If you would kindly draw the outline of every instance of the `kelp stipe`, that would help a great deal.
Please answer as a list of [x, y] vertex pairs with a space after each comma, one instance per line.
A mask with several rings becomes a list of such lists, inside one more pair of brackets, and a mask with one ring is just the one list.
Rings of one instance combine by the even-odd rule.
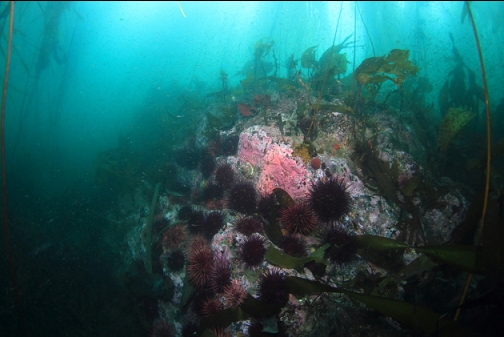
[[9, 30], [7, 44], [6, 63], [4, 75], [3, 89], [1, 107], [1, 123], [0, 127], [1, 141], [1, 157], [2, 179], [2, 188], [3, 202], [2, 209], [3, 213], [4, 231], [9, 269], [12, 286], [16, 305], [18, 313], [25, 335], [28, 336], [28, 333], [23, 313], [23, 310], [20, 298], [20, 293], [16, 278], [15, 265], [11, 246], [8, 219], [8, 203], [6, 175], [5, 144], [5, 113], [10, 65], [10, 61], [12, 48], [12, 42], [14, 27], [14, 1], [10, 1], [9, 6]]
[[[489, 103], [489, 97], [487, 81], [480, 41], [469, 1], [465, 1], [464, 5], [470, 20], [475, 39], [476, 46], [478, 53], [484, 90], [487, 137], [486, 169], [485, 188], [483, 206], [479, 229], [478, 241], [476, 244], [478, 247], [481, 243], [481, 236], [484, 225], [484, 221], [488, 205], [490, 183], [491, 163], [491, 119]], [[455, 322], [457, 320], [460, 314], [460, 307], [464, 303], [472, 278], [473, 273], [470, 273], [468, 278], [456, 312], [454, 318]]]

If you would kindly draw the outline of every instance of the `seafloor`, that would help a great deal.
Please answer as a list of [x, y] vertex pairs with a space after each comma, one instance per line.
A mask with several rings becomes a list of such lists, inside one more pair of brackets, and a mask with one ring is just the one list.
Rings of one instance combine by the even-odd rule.
[[[125, 239], [129, 248], [123, 255], [126, 265], [135, 266], [126, 272], [131, 284], [134, 278], [150, 280], [156, 290], [142, 291], [130, 284], [133, 293], [151, 304], [144, 314], [146, 323], [154, 321], [152, 336], [162, 336], [161, 331], [170, 330], [177, 335], [203, 334], [222, 336], [266, 335], [293, 336], [402, 336], [418, 334], [424, 327], [398, 322], [396, 317], [342, 293], [313, 289], [298, 293], [289, 288], [288, 301], [262, 317], [254, 317], [253, 300], [265, 302], [260, 283], [266, 272], [280, 273], [283, 278], [295, 277], [338, 289], [405, 302], [427, 308], [433, 312], [451, 315], [460, 298], [467, 273], [453, 269], [421, 253], [416, 247], [453, 243], [452, 231], [463, 222], [470, 206], [459, 185], [446, 176], [440, 177], [439, 168], [427, 167], [429, 147], [436, 142], [437, 134], [420, 114], [393, 104], [360, 104], [342, 92], [323, 99], [308, 94], [303, 88], [286, 90], [273, 89], [222, 97], [205, 105], [199, 113], [218, 116], [223, 106], [231, 107], [239, 117], [225, 127], [215, 130], [211, 140], [208, 136], [208, 121], [200, 126], [197, 136], [178, 150], [187, 154], [176, 158], [171, 180], [183, 181], [187, 194], [161, 184], [153, 213], [151, 196], [156, 196], [154, 183], [146, 181], [133, 194], [125, 195], [117, 208], [122, 211], [110, 214], [111, 220], [131, 227]], [[261, 206], [270, 195], [289, 195], [288, 201], [277, 201], [278, 210], [291, 203], [309, 203], [316, 184], [336, 180], [343, 188], [350, 207], [336, 220], [318, 221], [308, 234], [289, 231], [279, 215], [263, 212]], [[347, 253], [329, 255], [333, 246], [339, 246], [327, 238], [332, 227], [351, 238], [368, 235], [390, 238], [406, 244], [407, 248], [375, 250], [362, 245], [340, 245]], [[229, 269], [228, 273], [213, 272], [225, 279], [221, 287], [206, 281], [195, 281], [194, 268], [205, 268], [195, 256], [196, 237], [206, 237], [213, 252], [213, 268]], [[244, 243], [250, 239], [236, 224], [247, 217], [256, 217], [263, 227], [251, 236], [261, 238], [268, 253], [252, 266], [243, 257]], [[240, 184], [252, 184], [256, 193], [254, 205], [243, 206], [242, 201], [233, 189]], [[293, 253], [275, 234], [274, 226], [278, 226], [282, 237], [292, 237], [303, 246]], [[232, 305], [224, 287], [231, 284], [243, 293]], [[294, 266], [271, 254], [269, 250], [294, 255]], [[198, 165], [187, 164], [193, 157], [206, 157], [195, 153], [194, 147], [209, 155], [211, 160], [198, 159]], [[217, 170], [229, 164], [234, 175], [216, 178]], [[176, 265], [176, 252], [182, 251], [184, 259]], [[230, 179], [231, 185], [224, 184], [221, 179]]]

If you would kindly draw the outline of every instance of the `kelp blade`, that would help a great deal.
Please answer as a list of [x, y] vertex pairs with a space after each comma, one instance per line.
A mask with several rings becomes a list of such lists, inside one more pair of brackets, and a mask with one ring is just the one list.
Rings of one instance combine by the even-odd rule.
[[442, 318], [442, 315], [427, 308], [402, 301], [394, 299], [383, 297], [358, 293], [339, 288], [332, 287], [328, 285], [313, 281], [296, 277], [287, 277], [287, 284], [290, 293], [300, 297], [324, 292], [341, 293], [346, 295], [385, 315], [390, 317], [405, 327], [422, 335], [431, 335], [435, 333], [439, 337], [462, 336], [474, 336], [471, 332], [464, 329], [455, 322], [447, 318]]
[[311, 254], [307, 257], [299, 258], [291, 256], [277, 249], [273, 246], [269, 246], [269, 247], [265, 255], [266, 260], [270, 263], [278, 266], [282, 268], [302, 270], [304, 265], [310, 261], [314, 261], [318, 262], [325, 263], [324, 256], [324, 251], [330, 246], [327, 244], [316, 250]]
[[360, 248], [377, 252], [386, 252], [392, 250], [402, 249], [409, 248], [409, 245], [399, 241], [392, 239], [378, 236], [366, 235], [359, 235], [354, 237], [356, 241]]
[[488, 275], [492, 274], [499, 279], [502, 279], [504, 269], [502, 266], [503, 262], [504, 249], [502, 248], [487, 246], [461, 245], [441, 245], [437, 246], [432, 246], [420, 247], [414, 248], [418, 251], [421, 252], [430, 257], [462, 270], [480, 275]]
[[466, 330], [461, 327], [454, 321], [447, 318], [443, 318], [441, 314], [434, 312], [427, 308], [402, 301], [384, 297], [369, 295], [343, 290], [342, 292], [350, 297], [363, 303], [370, 308], [374, 309], [383, 314], [390, 317], [405, 327], [410, 329], [422, 336], [429, 336], [433, 335], [442, 337], [459, 336], [475, 336], [472, 332]]

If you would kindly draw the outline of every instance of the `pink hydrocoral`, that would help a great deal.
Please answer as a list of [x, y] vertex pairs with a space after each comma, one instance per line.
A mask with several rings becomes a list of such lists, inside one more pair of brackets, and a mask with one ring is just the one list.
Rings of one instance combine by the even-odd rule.
[[271, 193], [274, 188], [281, 188], [288, 192], [292, 198], [297, 199], [305, 198], [308, 194], [310, 185], [309, 180], [309, 174], [302, 162], [298, 163], [292, 157], [292, 149], [276, 144], [270, 144], [267, 148], [266, 153], [262, 161], [261, 172], [257, 186], [257, 188], [262, 195], [267, 195]]

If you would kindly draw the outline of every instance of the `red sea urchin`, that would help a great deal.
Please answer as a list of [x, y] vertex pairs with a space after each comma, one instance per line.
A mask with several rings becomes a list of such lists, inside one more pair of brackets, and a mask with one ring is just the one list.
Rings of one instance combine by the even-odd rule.
[[214, 261], [214, 267], [211, 274], [210, 280], [208, 284], [209, 289], [217, 293], [221, 293], [224, 291], [225, 287], [229, 285], [231, 281], [231, 266], [229, 260], [229, 252], [225, 246], [222, 251], [215, 254]]
[[285, 207], [280, 210], [280, 220], [284, 229], [291, 233], [295, 234], [299, 234], [308, 235], [314, 228], [317, 222], [317, 219], [313, 211], [307, 203], [302, 202], [300, 203], [292, 203]]
[[313, 184], [310, 194], [309, 199], [312, 208], [320, 220], [324, 222], [338, 221], [346, 214], [350, 211], [350, 203], [351, 199], [341, 179], [336, 178], [332, 178], [325, 181], [320, 180], [315, 184]]
[[263, 233], [263, 226], [262, 222], [259, 217], [251, 216], [247, 216], [249, 217], [243, 217], [238, 220], [235, 224], [235, 227], [236, 231], [244, 235], [249, 236], [253, 234], [254, 233]]
[[255, 267], [259, 265], [263, 262], [266, 251], [266, 247], [264, 246], [265, 240], [263, 237], [257, 234], [253, 234], [252, 236], [247, 237], [241, 245], [239, 253], [241, 260], [249, 267]]
[[188, 258], [187, 263], [187, 277], [190, 284], [197, 288], [203, 287], [210, 279], [213, 270], [214, 260], [213, 251], [211, 247], [203, 237], [197, 236], [190, 241]]
[[149, 336], [154, 337], [171, 337], [175, 336], [175, 331], [172, 325], [168, 324], [164, 320], [160, 319], [156, 319], [156, 320], [153, 325], [152, 330]]
[[216, 337], [230, 337], [234, 336], [225, 328], [223, 327], [214, 327], [210, 329], [213, 334]]
[[223, 303], [225, 309], [232, 308], [237, 308], [244, 301], [247, 296], [247, 293], [238, 280], [232, 280], [231, 283], [224, 288], [223, 297]]
[[177, 224], [177, 225], [170, 227], [163, 232], [162, 244], [164, 249], [168, 249], [173, 250], [177, 249], [182, 243], [186, 239], [187, 235], [185, 228], [182, 224]]
[[208, 317], [222, 310], [223, 310], [223, 306], [219, 298], [213, 297], [209, 297], [204, 300], [203, 301], [201, 305], [201, 316], [204, 317]]
[[277, 269], [273, 269], [261, 275], [259, 279], [259, 287], [258, 291], [259, 299], [264, 302], [271, 305], [275, 306], [282, 307], [288, 302], [289, 297], [289, 293], [287, 287], [287, 280], [284, 274], [283, 274]]

